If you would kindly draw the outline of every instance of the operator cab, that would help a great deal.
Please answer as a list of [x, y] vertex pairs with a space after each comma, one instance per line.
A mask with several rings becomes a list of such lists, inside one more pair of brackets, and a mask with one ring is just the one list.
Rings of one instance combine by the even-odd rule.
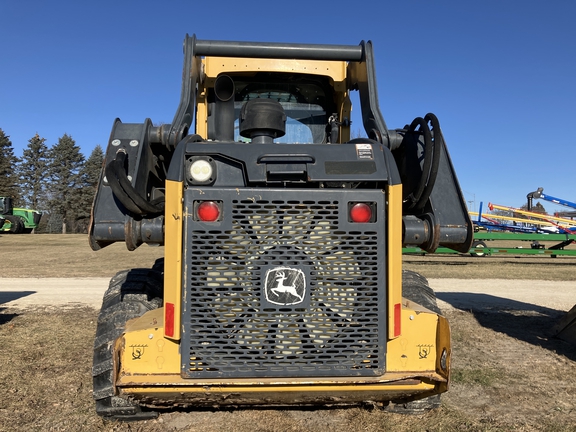
[[[287, 73], [256, 73], [249, 76], [233, 73], [217, 77], [214, 88], [210, 89], [208, 99], [211, 107], [208, 122], [209, 139], [222, 140], [227, 138], [236, 142], [251, 142], [251, 139], [242, 135], [240, 123], [241, 112], [245, 104], [256, 99], [268, 99], [279, 103], [286, 115], [285, 132], [274, 139], [273, 143], [314, 143], [319, 144], [336, 141], [337, 133], [332, 131], [337, 122], [335, 112], [337, 112], [334, 91], [327, 77]], [[221, 124], [228, 121], [233, 120], [233, 132], [222, 137], [220, 130], [231, 126]]]
[[0, 197], [0, 214], [10, 214], [12, 210], [13, 207], [12, 202], [12, 198], [10, 197]]

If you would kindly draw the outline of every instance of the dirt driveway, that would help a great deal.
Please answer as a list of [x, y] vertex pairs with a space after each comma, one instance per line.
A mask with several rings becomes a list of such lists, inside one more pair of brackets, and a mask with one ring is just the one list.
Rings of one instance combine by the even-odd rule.
[[[452, 279], [429, 279], [430, 286], [436, 291], [441, 309], [445, 310], [454, 309], [482, 311], [525, 308], [529, 304], [534, 308], [547, 308], [567, 312], [576, 302], [576, 283], [571, 281], [519, 280], [485, 279]], [[99, 308], [109, 280], [105, 278], [0, 278], [0, 303], [6, 307], [17, 308], [46, 305], [57, 306], [73, 306], [84, 305]], [[552, 291], [555, 295], [546, 295]]]

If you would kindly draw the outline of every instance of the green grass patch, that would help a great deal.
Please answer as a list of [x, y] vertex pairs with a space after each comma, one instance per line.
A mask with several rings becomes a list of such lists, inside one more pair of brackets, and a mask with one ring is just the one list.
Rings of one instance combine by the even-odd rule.
[[469, 385], [478, 385], [487, 387], [491, 387], [496, 381], [502, 380], [503, 376], [501, 372], [495, 370], [475, 368], [476, 369], [452, 369], [451, 374], [451, 378], [453, 383]]

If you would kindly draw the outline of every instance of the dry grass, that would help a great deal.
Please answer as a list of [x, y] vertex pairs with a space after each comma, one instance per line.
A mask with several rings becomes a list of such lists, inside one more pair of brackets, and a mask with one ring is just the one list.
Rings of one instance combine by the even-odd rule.
[[548, 280], [569, 281], [576, 281], [576, 257], [553, 257], [507, 256], [473, 257], [463, 255], [430, 255], [426, 256], [410, 255], [404, 255], [403, 260], [405, 269], [412, 270], [422, 274], [428, 278], [488, 279]]
[[156, 420], [127, 424], [106, 423], [94, 413], [90, 377], [93, 336], [97, 311], [82, 308], [65, 311], [50, 310], [0, 311], [0, 387], [4, 396], [0, 399], [0, 431], [130, 431], [151, 432], [176, 430], [189, 431], [402, 431], [573, 431], [576, 423], [576, 377], [573, 372], [576, 350], [559, 341], [542, 337], [548, 324], [556, 318], [555, 314], [540, 316], [535, 320], [526, 315], [512, 317], [494, 313], [476, 315], [456, 310], [448, 314], [454, 331], [453, 388], [444, 396], [442, 408], [422, 415], [408, 416], [387, 413], [374, 408], [262, 410], [208, 410], [166, 413]]
[[90, 355], [96, 320], [96, 312], [91, 309], [77, 309], [72, 311], [41, 311], [29, 310], [25, 312], [11, 313], [5, 310], [0, 316], [0, 365], [0, 386], [2, 393], [0, 400], [0, 431], [30, 431], [99, 430], [93, 426], [102, 423], [93, 413], [93, 405], [91, 399], [91, 372]]
[[152, 247], [144, 245], [131, 252], [127, 250], [124, 243], [116, 243], [98, 251], [92, 251], [88, 243], [88, 235], [69, 234], [71, 235], [45, 234], [13, 235], [5, 234], [0, 236], [0, 250], [3, 250], [1, 277], [111, 277], [118, 271], [131, 268], [152, 266], [155, 260], [163, 255], [164, 247]]

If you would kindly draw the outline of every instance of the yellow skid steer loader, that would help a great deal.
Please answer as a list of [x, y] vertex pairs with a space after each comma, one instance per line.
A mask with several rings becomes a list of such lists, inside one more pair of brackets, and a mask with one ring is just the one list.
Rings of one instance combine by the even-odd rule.
[[[105, 167], [95, 199], [89, 237], [94, 250], [122, 240], [130, 251], [144, 243], [164, 246], [164, 257], [151, 269], [134, 269], [117, 273], [104, 297], [94, 347], [94, 394], [97, 412], [104, 417], [127, 420], [150, 418], [164, 407], [191, 407], [378, 404], [402, 411], [416, 411], [436, 406], [450, 379], [450, 330], [424, 277], [402, 270], [402, 245], [416, 245], [430, 252], [443, 245], [466, 253], [471, 245], [473, 230], [438, 121], [433, 113], [417, 118], [401, 129], [388, 129], [379, 109], [372, 43], [353, 45], [286, 44], [201, 40], [186, 35], [181, 99], [172, 123], [156, 126], [147, 118], [143, 123], [114, 123], [106, 153]], [[363, 138], [351, 138], [351, 95], [357, 91], [364, 133]]]

